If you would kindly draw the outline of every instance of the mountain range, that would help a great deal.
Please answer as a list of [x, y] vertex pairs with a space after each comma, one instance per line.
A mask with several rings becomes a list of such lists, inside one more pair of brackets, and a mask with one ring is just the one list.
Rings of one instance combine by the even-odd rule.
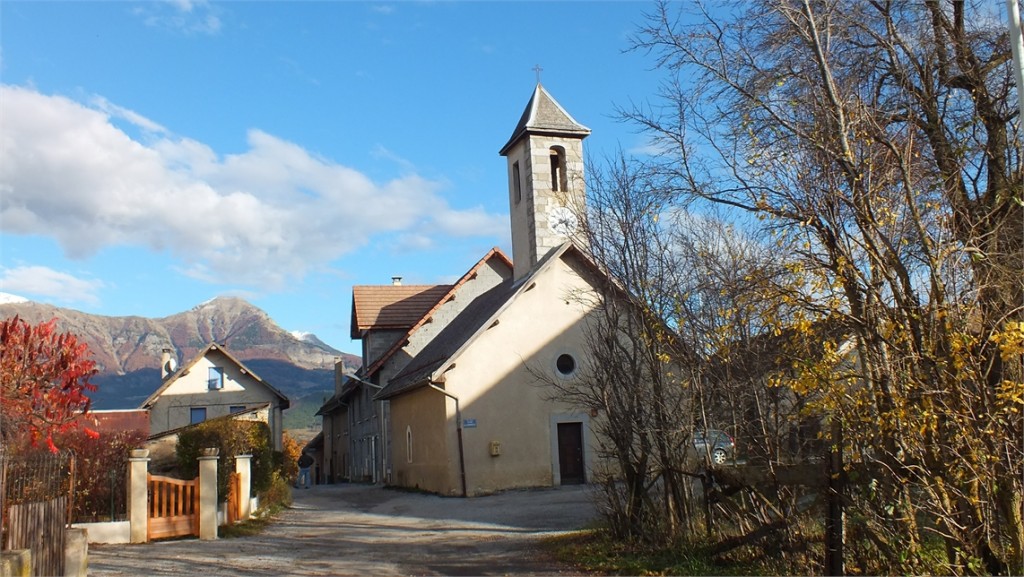
[[87, 344], [99, 371], [91, 381], [99, 387], [91, 396], [94, 409], [113, 409], [136, 408], [160, 385], [160, 362], [162, 350], [169, 347], [180, 364], [187, 362], [210, 342], [218, 342], [257, 374], [291, 399], [291, 408], [285, 412], [285, 428], [305, 427], [313, 424], [313, 415], [325, 398], [334, 392], [334, 363], [342, 360], [346, 371], [354, 371], [360, 365], [360, 357], [334, 349], [311, 334], [289, 332], [277, 325], [266, 312], [240, 298], [219, 297], [183, 312], [156, 319], [135, 316], [115, 317], [96, 315], [40, 303], [15, 299], [0, 300], [0, 318], [19, 317], [32, 325], [56, 318], [58, 330], [72, 333]]

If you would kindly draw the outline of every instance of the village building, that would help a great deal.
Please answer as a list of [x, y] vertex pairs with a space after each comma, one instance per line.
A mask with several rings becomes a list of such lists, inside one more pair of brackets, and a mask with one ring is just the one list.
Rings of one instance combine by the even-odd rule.
[[452, 285], [406, 286], [399, 284], [353, 287], [352, 337], [362, 340], [363, 369], [338, 381], [335, 395], [320, 409], [324, 419], [323, 466], [338, 479], [366, 480], [450, 495], [479, 495], [512, 488], [588, 483], [598, 462], [592, 415], [555, 399], [550, 383], [574, 378], [587, 359], [586, 332], [594, 300], [602, 273], [590, 260], [577, 221], [585, 206], [583, 139], [590, 134], [538, 84], [510, 139], [499, 151], [507, 159], [513, 259], [494, 248]]
[[149, 411], [150, 438], [162, 437], [167, 433], [214, 418], [244, 413], [244, 419], [265, 421], [270, 428], [273, 450], [282, 450], [283, 411], [290, 406], [290, 399], [261, 378], [219, 344], [211, 343], [178, 369], [169, 349], [164, 350], [161, 366], [162, 383], [139, 407]]

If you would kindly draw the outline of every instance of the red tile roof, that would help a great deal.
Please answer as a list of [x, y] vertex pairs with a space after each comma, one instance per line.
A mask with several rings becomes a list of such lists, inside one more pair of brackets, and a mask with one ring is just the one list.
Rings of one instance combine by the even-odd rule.
[[103, 410], [91, 411], [82, 418], [86, 426], [101, 433], [112, 433], [135, 430], [141, 431], [145, 436], [149, 436], [150, 426], [149, 411], [144, 409], [134, 409], [130, 410]]
[[364, 331], [372, 329], [387, 329], [404, 330], [413, 326], [449, 292], [451, 285], [362, 285], [353, 287], [351, 327], [351, 339], [361, 339]]

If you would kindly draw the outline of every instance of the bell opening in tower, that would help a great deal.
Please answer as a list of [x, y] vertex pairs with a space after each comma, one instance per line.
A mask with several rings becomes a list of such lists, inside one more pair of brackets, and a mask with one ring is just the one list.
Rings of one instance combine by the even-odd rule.
[[556, 146], [549, 149], [551, 173], [551, 189], [554, 191], [566, 191], [568, 182], [565, 167], [565, 150], [561, 147]]

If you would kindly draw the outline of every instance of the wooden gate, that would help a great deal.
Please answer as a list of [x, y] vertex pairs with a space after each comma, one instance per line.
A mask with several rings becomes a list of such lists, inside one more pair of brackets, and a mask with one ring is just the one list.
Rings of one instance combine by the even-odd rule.
[[241, 474], [236, 472], [229, 475], [229, 482], [227, 499], [226, 504], [226, 512], [227, 524], [233, 524], [241, 519]]
[[199, 536], [199, 477], [190, 481], [152, 475], [148, 475], [148, 525], [147, 536], [148, 540], [182, 536]]

